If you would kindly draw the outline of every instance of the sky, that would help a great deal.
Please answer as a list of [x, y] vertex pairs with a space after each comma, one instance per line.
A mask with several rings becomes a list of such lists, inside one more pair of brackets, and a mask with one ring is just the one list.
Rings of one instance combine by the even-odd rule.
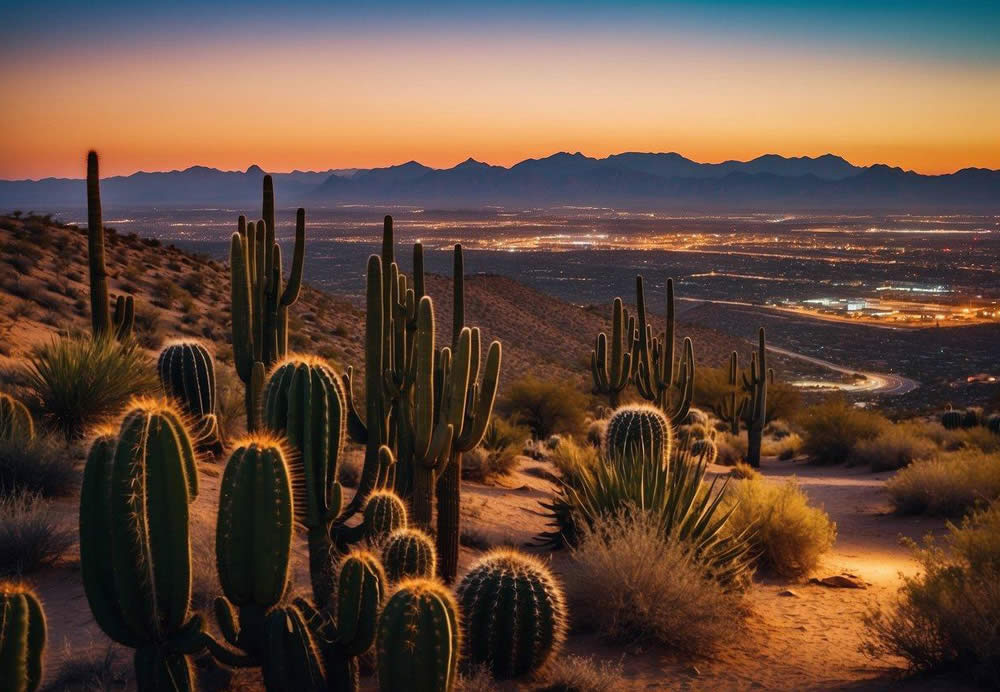
[[415, 160], [436, 167], [453, 166], [470, 156], [500, 166], [565, 150], [600, 157], [624, 151], [675, 151], [698, 161], [745, 160], [768, 152], [791, 156], [836, 153], [859, 165], [886, 163], [925, 173], [944, 173], [971, 166], [1000, 169], [1000, 2], [857, 1], [547, 2], [273, 2], [20, 2], [0, 1], [0, 178], [81, 177], [89, 147], [102, 154], [102, 176], [205, 165], [231, 170], [256, 164], [273, 171], [385, 166]]

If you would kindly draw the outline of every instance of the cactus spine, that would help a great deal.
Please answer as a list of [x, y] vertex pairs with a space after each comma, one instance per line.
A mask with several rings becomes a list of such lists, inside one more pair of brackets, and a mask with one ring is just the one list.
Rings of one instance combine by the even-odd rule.
[[421, 529], [403, 528], [392, 532], [385, 541], [382, 554], [382, 559], [388, 579], [394, 584], [404, 579], [417, 577], [432, 578], [436, 570], [436, 553], [433, 541]]
[[222, 439], [215, 408], [216, 394], [216, 382], [214, 361], [211, 354], [202, 344], [192, 341], [182, 341], [166, 345], [160, 353], [157, 366], [160, 382], [167, 396], [176, 401], [182, 411], [192, 418], [195, 425], [194, 435], [200, 447], [210, 450], [214, 453], [222, 453]]
[[150, 399], [135, 401], [122, 420], [117, 439], [105, 435], [94, 441], [85, 467], [80, 506], [80, 562], [86, 595], [96, 621], [109, 637], [120, 644], [135, 648], [136, 677], [140, 691], [165, 689], [190, 690], [193, 686], [188, 654], [203, 648], [202, 619], [190, 613], [191, 575], [188, 506], [199, 491], [193, 446], [177, 412], [168, 406]]
[[0, 391], [0, 441], [26, 442], [32, 440], [35, 434], [32, 416], [25, 405], [18, 400]]
[[676, 367], [674, 359], [674, 334], [675, 326], [673, 284], [672, 279], [667, 279], [667, 313], [666, 328], [662, 337], [657, 336], [648, 322], [646, 313], [643, 280], [641, 276], [636, 276], [636, 285], [638, 321], [638, 331], [634, 356], [634, 381], [641, 396], [660, 408], [673, 424], [679, 424], [687, 417], [694, 391], [695, 371], [692, 340], [687, 337], [684, 341], [684, 351]]
[[95, 337], [112, 335], [120, 341], [130, 338], [134, 324], [134, 298], [130, 295], [119, 295], [116, 300], [113, 318], [110, 309], [108, 286], [108, 276], [106, 271], [104, 245], [104, 232], [100, 194], [99, 164], [97, 152], [89, 151], [87, 159], [88, 250], [92, 328]]
[[758, 334], [758, 349], [752, 353], [749, 373], [743, 373], [743, 385], [746, 396], [746, 403], [742, 410], [744, 423], [747, 429], [748, 445], [748, 462], [752, 468], [760, 468], [761, 446], [764, 426], [766, 421], [766, 401], [767, 381], [769, 376], [773, 381], [773, 372], [769, 373], [766, 363], [765, 329], [761, 327]]
[[39, 599], [31, 590], [22, 585], [14, 583], [0, 583], [0, 680], [9, 692], [34, 692], [39, 688], [43, 675], [43, 663], [47, 632], [45, 616]]
[[304, 261], [305, 209], [297, 209], [295, 242], [292, 265], [287, 285], [282, 290], [282, 264], [280, 247], [275, 241], [274, 194], [271, 176], [267, 175], [263, 181], [262, 221], [248, 223], [245, 217], [239, 217], [238, 231], [232, 235], [230, 252], [232, 327], [232, 339], [235, 368], [246, 389], [247, 430], [255, 431], [259, 424], [259, 407], [264, 372], [285, 355], [287, 350], [288, 308], [299, 299]]
[[628, 384], [632, 375], [632, 352], [637, 343], [635, 318], [626, 314], [621, 298], [615, 298], [612, 309], [612, 333], [610, 339], [610, 349], [607, 335], [602, 331], [597, 337], [591, 356], [591, 368], [594, 385], [593, 394], [607, 395], [610, 407], [615, 408], [619, 405], [620, 394]]
[[603, 446], [605, 457], [609, 459], [628, 457], [642, 459], [650, 458], [659, 459], [666, 464], [672, 449], [672, 426], [659, 408], [649, 405], [639, 405], [620, 406], [608, 420], [604, 433]]
[[490, 552], [473, 565], [458, 587], [457, 594], [462, 613], [467, 656], [470, 663], [486, 665], [495, 679], [502, 680], [524, 676], [538, 670], [559, 653], [567, 628], [567, 610], [561, 586], [546, 567], [536, 559], [515, 551], [502, 549]]
[[460, 630], [457, 605], [449, 590], [437, 582], [427, 579], [411, 579], [402, 581], [386, 604], [379, 618], [377, 635], [378, 673], [379, 691], [392, 692], [405, 689], [414, 692], [450, 692], [455, 689], [460, 647]]

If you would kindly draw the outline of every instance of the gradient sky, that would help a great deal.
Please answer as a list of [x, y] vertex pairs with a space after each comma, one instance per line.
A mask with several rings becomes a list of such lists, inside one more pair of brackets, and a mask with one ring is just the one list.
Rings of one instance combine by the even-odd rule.
[[383, 166], [415, 159], [432, 166], [452, 166], [469, 156], [501, 165], [565, 150], [600, 156], [622, 151], [675, 151], [702, 162], [767, 154], [812, 155], [834, 152], [859, 165], [884, 162], [927, 173], [949, 172], [968, 166], [1000, 168], [1000, 2], [844, 1], [832, 2], [499, 2], [361, 3], [299, 2], [22, 2], [0, 1], [0, 178], [82, 176], [86, 149], [100, 150], [104, 175], [205, 165], [242, 170], [254, 162], [271, 171]]

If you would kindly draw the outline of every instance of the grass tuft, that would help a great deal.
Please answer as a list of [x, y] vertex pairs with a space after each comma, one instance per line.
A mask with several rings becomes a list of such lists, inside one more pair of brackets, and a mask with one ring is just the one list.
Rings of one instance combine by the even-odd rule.
[[74, 542], [75, 532], [62, 526], [48, 501], [34, 493], [20, 491], [0, 498], [0, 575], [21, 575], [34, 572], [57, 561]]

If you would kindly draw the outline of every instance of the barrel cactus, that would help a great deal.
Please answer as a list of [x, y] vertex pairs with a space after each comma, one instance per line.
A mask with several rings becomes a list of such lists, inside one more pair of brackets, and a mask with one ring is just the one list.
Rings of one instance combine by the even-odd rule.
[[698, 460], [703, 461], [707, 464], [711, 464], [715, 463], [718, 457], [718, 449], [714, 437], [696, 439], [691, 443], [690, 450], [691, 457]]
[[490, 552], [473, 565], [458, 587], [457, 594], [462, 611], [467, 655], [470, 663], [487, 666], [495, 679], [509, 679], [524, 676], [540, 669], [560, 651], [567, 628], [567, 608], [561, 587], [548, 569], [537, 559], [516, 551], [501, 549]]
[[33, 692], [39, 688], [43, 675], [43, 662], [47, 631], [45, 617], [39, 598], [22, 584], [6, 582], [0, 584], [0, 679], [3, 683], [3, 689], [12, 692]]
[[0, 393], [0, 441], [9, 441], [22, 442], [29, 441], [34, 438], [34, 426], [32, 416], [24, 404], [18, 400], [4, 393]]
[[392, 532], [385, 541], [382, 552], [382, 559], [389, 580], [394, 583], [406, 578], [417, 577], [430, 578], [434, 576], [436, 567], [436, 553], [433, 540], [421, 530], [412, 528], [403, 528]]
[[1000, 413], [996, 413], [998, 414], [993, 414], [987, 419], [986, 426], [992, 433], [1000, 435]]
[[380, 541], [394, 531], [407, 526], [407, 513], [405, 504], [392, 490], [380, 490], [371, 494], [364, 508], [363, 519], [367, 539], [374, 542]]
[[963, 418], [963, 412], [956, 410], [950, 409], [941, 414], [941, 424], [947, 429], [951, 430], [960, 428], [962, 426]]
[[188, 655], [202, 648], [203, 624], [200, 616], [191, 614], [191, 562], [188, 507], [198, 493], [198, 479], [193, 446], [178, 412], [165, 402], [139, 399], [131, 404], [123, 419], [116, 438], [105, 435], [94, 440], [85, 468], [80, 503], [80, 562], [86, 596], [97, 623], [112, 640], [135, 649], [136, 678], [139, 690], [188, 690], [194, 688]]
[[157, 367], [160, 382], [165, 392], [191, 419], [196, 439], [207, 447], [213, 447], [221, 452], [221, 443], [215, 405], [216, 399], [216, 383], [214, 359], [205, 346], [195, 341], [177, 341], [164, 346], [159, 356]]
[[670, 454], [672, 442], [672, 428], [666, 417], [656, 406], [642, 405], [626, 405], [617, 409], [609, 419], [605, 430], [603, 447], [606, 458], [639, 455], [655, 459], [666, 460]]
[[380, 692], [393, 692], [406, 689], [415, 692], [451, 692], [455, 689], [461, 640], [458, 607], [450, 591], [437, 581], [418, 578], [402, 581], [386, 604], [379, 617], [377, 635], [378, 684]]
[[979, 407], [968, 407], [963, 415], [961, 424], [963, 428], [972, 428], [982, 425], [983, 421], [983, 409]]
[[220, 583], [224, 596], [216, 600], [216, 614], [222, 634], [229, 643], [259, 660], [266, 656], [264, 629], [266, 617], [280, 602], [287, 589], [293, 522], [293, 495], [286, 453], [278, 441], [262, 436], [253, 436], [239, 443], [229, 457], [221, 483], [216, 538], [216, 561]]

